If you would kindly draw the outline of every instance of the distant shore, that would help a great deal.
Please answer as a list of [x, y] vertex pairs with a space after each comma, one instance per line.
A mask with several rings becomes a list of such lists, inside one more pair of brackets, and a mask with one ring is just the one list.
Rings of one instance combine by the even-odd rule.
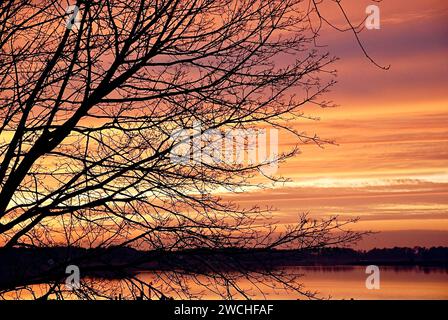
[[208, 273], [212, 270], [228, 271], [269, 269], [296, 266], [353, 266], [358, 265], [411, 266], [434, 267], [448, 268], [448, 247], [417, 248], [396, 248], [374, 249], [367, 251], [363, 251], [346, 248], [324, 248], [309, 250], [272, 250], [240, 249], [231, 248], [223, 249], [198, 249], [175, 252], [159, 251], [141, 251], [127, 247], [100, 249], [88, 249], [76, 247], [54, 247], [50, 248], [0, 248], [0, 288], [10, 286], [12, 282], [24, 283], [31, 278], [35, 284], [58, 276], [63, 276], [67, 265], [74, 264], [79, 266], [87, 276], [110, 278], [118, 278], [144, 271], [157, 271], [182, 270], [194, 273]]

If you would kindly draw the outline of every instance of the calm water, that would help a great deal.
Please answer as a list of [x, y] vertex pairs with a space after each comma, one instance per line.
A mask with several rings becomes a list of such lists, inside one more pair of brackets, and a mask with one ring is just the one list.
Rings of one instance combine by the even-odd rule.
[[[302, 282], [307, 290], [319, 292], [319, 296], [324, 298], [339, 299], [443, 299], [448, 299], [448, 269], [440, 268], [402, 267], [380, 267], [380, 289], [376, 290], [370, 290], [366, 288], [365, 283], [367, 276], [365, 267], [359, 266], [350, 267], [343, 266], [339, 267], [291, 267], [284, 270], [295, 273], [299, 272], [304, 274]], [[263, 288], [264, 293], [268, 299], [295, 299], [299, 298], [296, 294], [280, 292], [267, 288]], [[263, 297], [258, 294], [253, 285], [248, 282], [242, 281], [239, 283], [241, 287], [252, 292], [259, 298]], [[205, 293], [205, 298], [215, 299], [217, 296], [209, 293]], [[140, 277], [145, 278], [151, 277], [151, 275], [143, 272]]]
[[300, 269], [305, 275], [303, 282], [306, 288], [320, 292], [322, 296], [330, 296], [334, 299], [348, 299], [352, 298], [357, 299], [448, 299], [448, 269], [427, 268], [411, 267], [413, 268], [380, 267], [380, 290], [370, 290], [366, 288], [365, 283], [367, 275], [365, 272], [365, 267], [355, 267], [301, 267]]
[[[318, 292], [320, 298], [343, 299], [439, 299], [448, 300], [448, 268], [393, 267], [380, 267], [380, 290], [370, 290], [366, 288], [365, 283], [367, 276], [365, 267], [357, 266], [350, 267], [341, 266], [339, 267], [293, 267], [282, 269], [288, 274], [304, 274], [300, 281], [304, 286], [304, 290]], [[243, 279], [238, 281], [238, 285], [253, 298], [264, 299], [292, 299], [305, 298], [295, 293], [286, 293], [282, 290], [274, 290], [271, 286], [257, 284], [259, 289], [263, 291], [264, 297], [251, 282]], [[182, 291], [173, 286], [177, 275], [171, 272], [166, 272], [156, 275], [152, 272], [140, 272], [137, 277], [163, 290], [164, 293], [174, 298], [179, 298], [178, 293]], [[189, 292], [195, 294], [197, 298], [218, 299], [220, 297], [209, 290], [223, 290], [214, 287], [213, 283], [207, 283], [205, 279], [197, 278], [189, 278], [182, 284], [187, 285]], [[122, 290], [123, 298], [126, 299], [126, 286], [119, 280], [86, 279], [81, 281], [99, 281], [98, 285], [113, 291], [117, 294]], [[32, 299], [30, 292], [23, 290], [9, 295], [8, 299]], [[47, 284], [32, 285], [34, 291], [41, 294], [49, 289]], [[167, 287], [163, 288], [168, 282], [172, 292], [166, 291]], [[74, 298], [68, 295], [68, 299]]]

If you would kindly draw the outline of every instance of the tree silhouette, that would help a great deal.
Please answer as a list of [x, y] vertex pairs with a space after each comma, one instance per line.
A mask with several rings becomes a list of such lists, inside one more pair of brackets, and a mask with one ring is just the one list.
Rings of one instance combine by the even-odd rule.
[[[130, 247], [164, 252], [200, 248], [222, 249], [227, 248], [273, 249], [281, 247], [311, 248], [342, 244], [358, 239], [360, 234], [344, 230], [346, 223], [334, 219], [314, 221], [302, 215], [297, 223], [279, 231], [270, 219], [270, 211], [259, 207], [243, 208], [218, 196], [217, 190], [236, 192], [254, 184], [263, 167], [274, 161], [283, 161], [297, 153], [299, 145], [305, 143], [323, 144], [329, 142], [297, 131], [289, 125], [291, 119], [305, 117], [300, 109], [307, 104], [329, 106], [319, 97], [335, 82], [325, 76], [334, 73], [329, 66], [335, 59], [315, 46], [317, 31], [313, 28], [312, 17], [320, 4], [313, 1], [285, 0], [152, 0], [134, 0], [76, 1], [79, 17], [74, 17], [60, 1], [3, 1], [0, 5], [0, 243], [4, 248], [61, 246], [68, 247], [107, 248]], [[191, 127], [200, 122], [202, 132], [211, 129], [223, 132], [230, 129], [253, 130], [262, 127], [274, 128], [293, 134], [297, 139], [297, 147], [263, 163], [193, 162], [172, 162], [172, 152], [180, 142], [172, 139], [173, 129]], [[261, 278], [270, 277], [288, 288], [312, 297], [283, 274], [272, 271], [248, 271], [241, 265], [240, 272], [256, 283]], [[199, 272], [211, 281], [232, 288], [223, 295], [245, 294], [233, 277], [217, 270], [210, 263], [208, 272]], [[189, 291], [182, 284], [183, 276], [196, 276], [197, 272], [176, 266], [177, 276], [169, 279], [187, 296]], [[130, 276], [128, 284], [135, 286], [149, 285], [158, 298], [166, 296], [160, 288]], [[84, 298], [106, 295], [99, 285], [75, 293]], [[45, 298], [60, 291], [63, 281], [54, 279]], [[269, 179], [277, 181], [283, 178], [263, 174]], [[2, 292], [18, 289], [14, 284]], [[77, 262], [66, 258], [64, 265]], [[207, 148], [206, 143], [194, 148]]]

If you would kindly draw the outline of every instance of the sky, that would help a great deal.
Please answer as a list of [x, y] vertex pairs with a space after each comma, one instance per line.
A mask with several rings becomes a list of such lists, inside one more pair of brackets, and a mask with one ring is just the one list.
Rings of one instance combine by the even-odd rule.
[[[386, 71], [378, 68], [364, 56], [353, 35], [349, 32], [342, 33], [327, 26], [322, 27], [319, 43], [332, 54], [340, 58], [333, 66], [338, 72], [337, 83], [324, 99], [334, 101], [339, 107], [320, 109], [315, 106], [304, 108], [307, 114], [321, 119], [317, 121], [301, 119], [289, 124], [298, 130], [335, 141], [338, 145], [328, 145], [323, 148], [312, 145], [303, 146], [300, 154], [280, 167], [279, 174], [292, 179], [289, 183], [277, 185], [270, 189], [250, 191], [227, 197], [243, 205], [251, 206], [257, 204], [275, 208], [274, 217], [279, 224], [295, 223], [299, 214], [306, 213], [319, 218], [337, 215], [342, 219], [359, 217], [360, 221], [352, 227], [357, 230], [368, 230], [379, 232], [358, 243], [358, 248], [405, 246], [448, 246], [448, 7], [448, 0], [385, 0], [378, 2], [363, 0], [346, 0], [341, 3], [352, 21], [361, 21], [367, 16], [365, 12], [367, 5], [374, 4], [380, 8], [381, 26], [379, 30], [364, 30], [360, 36], [368, 52], [379, 64], [392, 66]], [[327, 6], [321, 11], [333, 24], [340, 26], [345, 22], [336, 6]], [[282, 135], [280, 139], [281, 149], [293, 147], [295, 139]]]
[[[364, 239], [358, 244], [359, 248], [406, 246], [448, 246], [448, 11], [448, 1], [428, 1], [384, 0], [377, 4], [380, 9], [381, 26], [380, 30], [366, 30], [360, 35], [365, 47], [378, 64], [391, 66], [388, 72], [376, 67], [363, 55], [352, 34], [323, 28], [320, 43], [328, 45], [328, 51], [340, 58], [334, 65], [338, 72], [337, 83], [325, 98], [334, 101], [339, 107], [328, 109], [308, 108], [307, 114], [320, 117], [320, 121], [298, 120], [294, 125], [296, 129], [337, 141], [337, 145], [330, 145], [322, 149], [310, 144], [301, 148], [301, 154], [281, 166], [279, 173], [293, 179], [290, 183], [266, 190], [240, 194], [233, 198], [243, 205], [257, 204], [276, 207], [275, 217], [279, 224], [294, 223], [300, 213], [306, 212], [315, 217], [338, 215], [343, 219], [350, 217], [361, 217], [353, 229], [379, 232]], [[361, 21], [366, 15], [365, 10], [370, 1], [342, 1], [352, 21]], [[326, 13], [335, 24], [340, 25], [343, 21], [335, 8], [328, 8]], [[284, 147], [292, 145], [292, 138], [282, 138], [279, 143]]]

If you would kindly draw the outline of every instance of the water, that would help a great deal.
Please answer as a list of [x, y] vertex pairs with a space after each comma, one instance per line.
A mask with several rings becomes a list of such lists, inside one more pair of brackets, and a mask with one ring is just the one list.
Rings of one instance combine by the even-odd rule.
[[[365, 272], [367, 268], [360, 266], [321, 266], [319, 267], [290, 267], [282, 269], [286, 274], [303, 274], [300, 281], [304, 286], [302, 291], [318, 292], [317, 296], [321, 298], [340, 299], [428, 299], [448, 300], [448, 268], [396, 267], [380, 267], [380, 290], [366, 289], [365, 283], [368, 276]], [[237, 281], [239, 287], [256, 299], [285, 299], [292, 300], [305, 298], [294, 292], [287, 292], [273, 288], [271, 283], [257, 283], [257, 286], [244, 278]], [[185, 297], [182, 292], [176, 284], [177, 274], [172, 272], [164, 272], [158, 273], [142, 271], [136, 277], [160, 289], [168, 296], [176, 299]], [[211, 291], [223, 291], [214, 281], [204, 277], [188, 277], [183, 277], [182, 287], [195, 296], [192, 298], [211, 299], [220, 299], [220, 296]], [[114, 297], [120, 296], [124, 299], [129, 299], [129, 291], [125, 281], [121, 280], [110, 280], [89, 278], [81, 281], [85, 283], [97, 283], [97, 287], [109, 290], [109, 296]], [[31, 285], [31, 291], [23, 290], [9, 294], [4, 298], [11, 299], [33, 299], [32, 292], [38, 296], [42, 295], [49, 288], [48, 284]], [[63, 295], [69, 299], [78, 299], [78, 297], [67, 294]], [[149, 293], [152, 298], [156, 298], [154, 294]], [[242, 299], [240, 295], [234, 298]], [[50, 295], [50, 299], [57, 298]]]
[[[304, 285], [304, 289], [314, 292], [318, 292], [318, 296], [322, 298], [341, 299], [440, 299], [444, 300], [448, 299], [448, 269], [444, 268], [414, 267], [380, 267], [380, 289], [367, 289], [365, 283], [368, 276], [366, 273], [366, 268], [362, 266], [340, 266], [332, 267], [324, 266], [322, 267], [291, 267], [283, 269], [287, 272], [292, 273], [301, 273], [305, 275], [300, 279]], [[262, 288], [264, 296], [260, 294], [250, 282], [242, 280], [238, 284], [257, 298], [278, 299], [302, 299], [304, 298], [294, 293], [275, 290], [266, 286]], [[214, 299], [218, 298], [215, 294], [204, 292], [204, 298]], [[146, 280], [152, 276], [148, 273], [141, 273], [139, 277]], [[190, 289], [194, 290], [194, 284]]]
[[365, 283], [367, 276], [365, 267], [357, 266], [355, 267], [302, 267], [298, 268], [305, 274], [303, 281], [306, 287], [313, 291], [319, 291], [321, 296], [330, 296], [334, 299], [441, 299], [448, 299], [448, 269], [432, 268], [424, 268], [414, 267], [410, 268], [400, 267], [380, 267], [380, 290], [366, 288]]

